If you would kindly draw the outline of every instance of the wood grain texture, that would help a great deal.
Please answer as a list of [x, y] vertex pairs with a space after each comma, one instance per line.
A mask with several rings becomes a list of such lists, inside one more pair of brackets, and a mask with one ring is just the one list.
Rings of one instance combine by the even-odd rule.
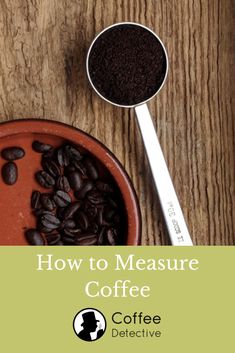
[[234, 196], [235, 176], [235, 146], [234, 135], [235, 125], [233, 112], [234, 82], [234, 1], [226, 0], [175, 0], [171, 1], [135, 0], [118, 1], [104, 0], [89, 1], [73, 0], [0, 0], [0, 121], [22, 118], [44, 118], [58, 120], [80, 128], [99, 139], [112, 150], [124, 166], [132, 179], [140, 201], [143, 223], [142, 244], [157, 245], [169, 243], [140, 137], [136, 124], [133, 110], [125, 110], [114, 107], [104, 102], [91, 91], [85, 73], [85, 60], [88, 47], [95, 34], [107, 26], [120, 21], [136, 21], [148, 26], [158, 34], [166, 46], [169, 57], [169, 75], [165, 86], [158, 95], [149, 105], [163, 150], [190, 230], [195, 244], [202, 245], [235, 245], [235, 200]]

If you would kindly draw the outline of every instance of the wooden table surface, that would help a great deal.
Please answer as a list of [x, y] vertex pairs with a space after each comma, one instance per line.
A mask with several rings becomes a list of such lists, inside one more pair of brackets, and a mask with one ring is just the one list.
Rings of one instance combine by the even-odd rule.
[[235, 200], [234, 196], [235, 176], [235, 151], [234, 130], [235, 126], [232, 100], [235, 85], [234, 68], [234, 0], [166, 0], [162, 1], [144, 0], [126, 0], [120, 1], [102, 0], [0, 0], [0, 120], [4, 121], [21, 118], [45, 118], [65, 122], [86, 131], [107, 145], [124, 165], [132, 180], [140, 202], [143, 223], [142, 244], [156, 245], [169, 244], [168, 236], [162, 220], [161, 212], [133, 111], [114, 107], [102, 101], [89, 86], [85, 71], [85, 60], [88, 47], [95, 34], [107, 26], [120, 21], [136, 21], [148, 26], [158, 34], [166, 46], [169, 57], [169, 74], [165, 86], [156, 98], [151, 101], [149, 105], [161, 143], [194, 243], [198, 245], [235, 245]]

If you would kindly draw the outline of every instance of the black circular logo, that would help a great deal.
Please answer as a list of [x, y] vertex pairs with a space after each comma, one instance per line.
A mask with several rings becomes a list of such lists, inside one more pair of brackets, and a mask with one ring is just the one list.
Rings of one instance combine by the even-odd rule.
[[106, 320], [104, 316], [99, 310], [92, 308], [85, 308], [78, 312], [74, 318], [73, 323], [73, 327], [74, 331], [79, 338], [85, 341], [93, 341], [97, 340], [102, 337], [105, 332], [106, 328]]

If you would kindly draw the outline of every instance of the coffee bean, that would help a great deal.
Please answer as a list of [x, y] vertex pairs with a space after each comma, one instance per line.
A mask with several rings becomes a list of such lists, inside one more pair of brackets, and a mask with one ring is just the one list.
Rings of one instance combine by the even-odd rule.
[[7, 162], [9, 163], [5, 163], [2, 168], [2, 176], [3, 180], [7, 185], [11, 185], [15, 184], [18, 178], [18, 170], [17, 165], [13, 162]]
[[76, 240], [76, 245], [85, 246], [89, 246], [98, 244], [97, 243], [97, 238], [96, 234], [86, 234], [79, 236]]
[[44, 170], [50, 174], [53, 178], [60, 176], [61, 171], [60, 170], [59, 166], [57, 165], [55, 161], [48, 157], [43, 157], [42, 159], [42, 163], [41, 163]]
[[56, 232], [57, 233], [48, 234], [45, 236], [47, 241], [48, 245], [55, 245], [59, 242], [61, 238], [60, 234]]
[[52, 211], [55, 209], [56, 205], [54, 201], [51, 197], [51, 194], [44, 193], [43, 195], [42, 193], [40, 198], [41, 204], [45, 210]]
[[79, 227], [83, 230], [86, 230], [88, 227], [89, 223], [88, 218], [84, 212], [80, 211], [79, 211], [76, 216], [76, 222]]
[[116, 245], [117, 241], [116, 242], [117, 236], [117, 230], [113, 228], [111, 228], [107, 230], [106, 235], [107, 239], [109, 244], [113, 246], [114, 245]]
[[95, 184], [95, 185], [99, 191], [110, 193], [113, 193], [114, 191], [112, 187], [108, 184], [101, 181], [97, 181]]
[[36, 179], [41, 186], [47, 188], [51, 188], [55, 185], [55, 181], [53, 177], [51, 175], [44, 171], [40, 171], [35, 174]]
[[101, 193], [100, 191], [96, 190], [92, 190], [87, 194], [87, 198], [90, 202], [91, 203], [95, 205], [100, 205], [105, 203], [105, 199]]
[[68, 176], [69, 183], [71, 187], [74, 191], [76, 191], [80, 190], [83, 184], [83, 180], [79, 172], [77, 171], [76, 171], [69, 173]]
[[47, 152], [53, 150], [53, 147], [51, 145], [43, 143], [39, 141], [35, 140], [34, 142], [33, 140], [32, 147], [35, 152], [42, 153]]
[[41, 207], [41, 204], [40, 199], [41, 193], [38, 191], [33, 191], [32, 195], [31, 196], [31, 208], [35, 210], [38, 209], [42, 208]]
[[75, 240], [74, 237], [70, 237], [70, 236], [65, 235], [63, 236], [62, 237], [62, 242], [63, 240], [64, 244], [69, 245], [73, 245], [75, 244]]
[[65, 228], [64, 230], [64, 234], [70, 236], [70, 237], [74, 237], [77, 236], [83, 232], [80, 228]]
[[45, 243], [44, 239], [40, 233], [35, 229], [28, 229], [27, 231], [26, 229], [25, 235], [26, 239], [30, 245], [45, 245]]
[[63, 214], [64, 219], [67, 219], [72, 218], [77, 211], [81, 206], [81, 202], [74, 202], [70, 204], [64, 209]]
[[45, 227], [49, 230], [51, 229], [51, 230], [59, 228], [61, 223], [59, 219], [52, 213], [51, 214], [47, 213], [48, 214], [45, 214], [40, 217], [40, 221], [41, 225]]
[[56, 185], [58, 189], [63, 191], [68, 192], [70, 191], [70, 184], [67, 178], [67, 177], [64, 176], [60, 176], [57, 180], [57, 181]]
[[1, 153], [2, 158], [6, 159], [4, 160], [12, 161], [20, 159], [24, 157], [25, 155], [25, 151], [20, 147], [10, 147], [3, 149]]
[[75, 191], [74, 196], [75, 194], [75, 196], [78, 200], [82, 199], [86, 196], [87, 192], [88, 192], [92, 189], [94, 185], [92, 181], [87, 181], [79, 191]]
[[[71, 161], [73, 165], [76, 169], [74, 170], [78, 170], [81, 174], [83, 177], [87, 177], [87, 170], [85, 166], [81, 161], [76, 161], [78, 160], [74, 159]], [[72, 169], [72, 166], [71, 167]]]
[[98, 245], [105, 245], [107, 241], [106, 238], [106, 227], [102, 227], [99, 233], [98, 238]]
[[98, 173], [97, 169], [95, 165], [95, 163], [92, 159], [87, 157], [88, 158], [85, 158], [83, 162], [84, 162], [85, 167], [89, 177], [93, 180], [99, 179], [98, 178]]
[[64, 213], [64, 212], [66, 208], [67, 207], [57, 207], [56, 212], [57, 217], [61, 220], [63, 220], [65, 218]]
[[81, 153], [78, 149], [78, 148], [75, 147], [70, 145], [66, 145], [64, 149], [67, 155], [70, 159], [74, 159], [78, 161], [80, 161], [83, 157]]
[[71, 203], [71, 199], [68, 193], [65, 192], [61, 190], [60, 190], [56, 191], [56, 192], [54, 196], [54, 200], [59, 207], [65, 207], [69, 204]]
[[65, 147], [62, 147], [58, 149], [57, 154], [57, 158], [58, 162], [61, 167], [65, 167], [69, 165], [69, 157], [64, 148]]
[[94, 205], [87, 201], [85, 204], [85, 205], [84, 209], [89, 218], [94, 219], [96, 216], [98, 212], [98, 208]]
[[76, 225], [75, 221], [71, 219], [68, 219], [64, 221], [63, 224], [63, 228], [68, 229], [66, 228], [71, 229], [72, 229], [76, 227]]

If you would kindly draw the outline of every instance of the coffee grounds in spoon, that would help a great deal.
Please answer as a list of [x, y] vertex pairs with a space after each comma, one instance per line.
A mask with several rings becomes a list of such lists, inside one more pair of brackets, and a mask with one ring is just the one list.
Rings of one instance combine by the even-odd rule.
[[126, 24], [122, 24], [113, 27], [101, 34], [92, 47], [89, 58], [88, 66], [91, 79], [98, 92], [107, 99], [116, 104], [129, 106], [138, 104], [152, 97], [160, 87], [164, 81], [166, 70], [166, 56], [163, 47], [157, 38], [148, 30], [138, 25]]

